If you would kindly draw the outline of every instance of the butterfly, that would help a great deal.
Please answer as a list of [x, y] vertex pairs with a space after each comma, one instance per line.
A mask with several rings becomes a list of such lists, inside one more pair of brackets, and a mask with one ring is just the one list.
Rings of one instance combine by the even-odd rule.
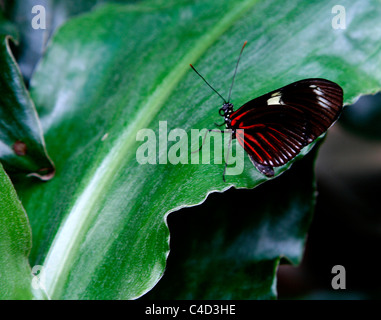
[[[227, 101], [204, 79], [191, 64], [192, 69], [202, 78], [209, 87], [221, 97], [224, 102], [218, 113], [224, 118], [224, 123], [216, 126], [225, 125], [227, 131], [231, 132], [231, 139], [237, 139], [238, 143], [244, 148], [255, 167], [263, 174], [269, 177], [274, 176], [274, 167], [282, 166], [294, 158], [305, 147], [329, 129], [338, 118], [343, 108], [343, 90], [339, 85], [326, 79], [314, 78], [300, 80], [268, 93], [249, 101], [235, 111], [233, 105], [230, 101], [231, 93], [242, 52], [247, 42], [245, 42], [238, 58]], [[225, 182], [226, 162], [223, 177]]]

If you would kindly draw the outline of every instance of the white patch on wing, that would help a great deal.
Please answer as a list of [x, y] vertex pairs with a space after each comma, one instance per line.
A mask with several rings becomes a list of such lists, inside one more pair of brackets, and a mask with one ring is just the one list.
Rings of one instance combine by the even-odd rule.
[[276, 92], [271, 95], [271, 99], [270, 97], [267, 101], [268, 106], [269, 105], [281, 105], [284, 103], [281, 100], [281, 94], [280, 92]]
[[318, 100], [318, 104], [322, 107], [328, 109], [332, 108], [330, 106], [330, 102], [326, 99], [322, 97], [319, 97]]
[[320, 88], [318, 86], [314, 85], [312, 85], [308, 86], [314, 90], [312, 90], [316, 95], [320, 96], [324, 95], [324, 94]]

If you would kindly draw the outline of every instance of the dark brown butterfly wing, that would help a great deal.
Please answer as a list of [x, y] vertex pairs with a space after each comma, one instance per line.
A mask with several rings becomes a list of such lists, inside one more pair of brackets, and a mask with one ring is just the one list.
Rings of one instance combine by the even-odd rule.
[[237, 125], [236, 129], [245, 129], [242, 131], [236, 130], [236, 137], [238, 141], [244, 148], [259, 171], [268, 176], [274, 175], [273, 167], [277, 167], [283, 165], [296, 156], [304, 146], [308, 144], [308, 139], [306, 134], [308, 125], [305, 116], [303, 112], [291, 106], [285, 105], [275, 105], [271, 106], [258, 106], [244, 114], [241, 118], [236, 118], [231, 122]]
[[283, 165], [296, 156], [302, 148], [312, 142], [329, 128], [338, 118], [342, 109], [343, 99], [343, 92], [340, 86], [330, 81], [323, 79], [306, 79], [291, 84], [250, 101], [230, 115], [231, 127], [235, 129], [244, 129], [243, 135], [237, 131], [236, 138], [246, 151], [257, 168], [264, 174], [268, 176], [274, 176], [273, 168]]

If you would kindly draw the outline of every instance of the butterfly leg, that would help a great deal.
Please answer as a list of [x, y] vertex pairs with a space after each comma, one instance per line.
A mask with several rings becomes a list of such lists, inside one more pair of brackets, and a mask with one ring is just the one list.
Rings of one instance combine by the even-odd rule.
[[230, 131], [218, 130], [212, 129], [208, 129], [204, 136], [202, 144], [200, 148], [196, 150], [191, 152], [192, 154], [201, 151], [202, 148], [205, 143], [205, 141], [206, 137], [209, 132], [218, 132], [223, 133], [228, 132]]
[[[225, 157], [226, 161], [225, 162], [225, 166], [223, 174], [223, 181], [226, 182], [225, 176], [227, 168], [229, 157], [229, 153], [230, 149], [233, 136], [232, 133], [230, 136], [230, 137], [227, 150], [227, 156]], [[229, 132], [231, 133], [231, 131]]]
[[224, 122], [220, 124], [217, 123], [213, 123], [218, 127], [220, 127], [225, 125], [227, 123]]

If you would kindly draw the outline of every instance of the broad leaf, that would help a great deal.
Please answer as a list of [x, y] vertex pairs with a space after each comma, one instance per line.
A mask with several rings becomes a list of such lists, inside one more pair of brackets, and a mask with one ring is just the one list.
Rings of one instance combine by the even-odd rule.
[[178, 213], [170, 215], [168, 221], [171, 237], [171, 249], [165, 274], [156, 287], [141, 299], [276, 299], [276, 274], [280, 257], [286, 257], [291, 262], [295, 264], [300, 262], [305, 240], [305, 234], [308, 230], [315, 204], [315, 190], [313, 172], [315, 152], [311, 153], [279, 178], [251, 190], [229, 190], [221, 194], [214, 194], [200, 207], [187, 208]]
[[[108, 5], [68, 22], [57, 33], [31, 82], [31, 92], [38, 109], [50, 154], [57, 165], [57, 177], [47, 184], [27, 182], [18, 184], [18, 189], [31, 221], [34, 243], [31, 259], [32, 264], [44, 264], [47, 276], [46, 290], [51, 298], [90, 298], [107, 299], [139, 297], [152, 288], [163, 274], [168, 253], [169, 232], [166, 223], [167, 213], [202, 202], [209, 193], [226, 190], [232, 186], [239, 188], [252, 188], [267, 180], [246, 160], [243, 174], [227, 177], [227, 184], [222, 181], [223, 164], [212, 164], [195, 165], [187, 164], [139, 164], [135, 154], [143, 142], [135, 140], [140, 129], [153, 129], [159, 140], [159, 121], [166, 122], [167, 131], [180, 127], [190, 134], [191, 129], [212, 128], [215, 121], [220, 121], [217, 111], [221, 102], [188, 67], [191, 62], [224, 96], [228, 90], [239, 50], [244, 40], [248, 40], [235, 83], [232, 100], [237, 107], [254, 97], [302, 78], [321, 77], [337, 82], [344, 88], [346, 104], [361, 94], [377, 90], [381, 87], [381, 62], [378, 58], [381, 21], [378, 1], [343, 1], [347, 16], [345, 30], [332, 29], [332, 11], [335, 1], [318, 2], [284, 1], [248, 1], [180, 1], [147, 1], [134, 5]], [[187, 141], [186, 159], [191, 162], [191, 150], [197, 149], [196, 143]], [[291, 166], [292, 162], [276, 171], [278, 175]], [[272, 260], [270, 270], [274, 280], [274, 267], [277, 260]], [[168, 150], [176, 143], [169, 141]], [[305, 235], [306, 227], [301, 230], [301, 236]], [[166, 155], [166, 149], [156, 159]], [[280, 195], [274, 195], [275, 202]]]
[[0, 141], [0, 159], [4, 166], [8, 172], [17, 173], [24, 173], [30, 176], [35, 176], [43, 180], [49, 180], [54, 174], [54, 167], [47, 154], [40, 124], [36, 112], [35, 107], [24, 84], [18, 67], [10, 51], [9, 44], [9, 36], [0, 34]]
[[[133, 0], [83, 0], [79, 1], [75, 0], [52, 0], [13, 0], [4, 2], [4, 13], [9, 20], [17, 24], [20, 35], [19, 45], [14, 48], [20, 68], [27, 83], [29, 83], [30, 78], [37, 64], [44, 52], [49, 39], [57, 27], [58, 27], [71, 17], [89, 11], [96, 6], [106, 2], [119, 2], [123, 3], [136, 2]], [[36, 19], [37, 24], [42, 24], [41, 18], [45, 17], [44, 29], [34, 29], [31, 25], [32, 19]], [[40, 7], [34, 6], [44, 6], [44, 13], [40, 12]], [[39, 10], [34, 11], [34, 7]]]
[[33, 298], [32, 287], [32, 275], [28, 260], [28, 256], [32, 245], [30, 226], [25, 212], [18, 198], [10, 180], [0, 164], [0, 258], [0, 300], [9, 299], [29, 299]]

